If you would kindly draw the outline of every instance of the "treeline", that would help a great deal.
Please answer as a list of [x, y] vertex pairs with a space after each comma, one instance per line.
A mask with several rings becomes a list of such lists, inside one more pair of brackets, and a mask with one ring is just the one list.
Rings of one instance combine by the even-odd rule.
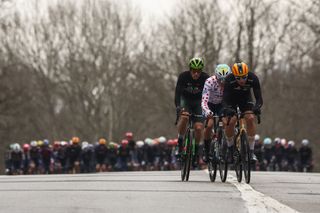
[[133, 130], [139, 138], [162, 135], [175, 136], [175, 111], [173, 101], [174, 89], [178, 73], [187, 69], [187, 61], [194, 56], [200, 56], [205, 59], [207, 72], [212, 74], [216, 63], [233, 63], [240, 60], [246, 62], [252, 71], [256, 72], [261, 79], [265, 104], [263, 108], [262, 123], [259, 127], [259, 133], [264, 136], [275, 136], [281, 135], [298, 140], [308, 138], [316, 152], [320, 147], [315, 143], [319, 141], [318, 129], [320, 117], [317, 107], [320, 101], [318, 97], [320, 76], [318, 69], [320, 61], [320, 2], [315, 0], [304, 2], [289, 0], [285, 1], [251, 0], [232, 1], [231, 5], [222, 5], [223, 1], [184, 0], [179, 2], [171, 15], [147, 27], [141, 24], [143, 17], [129, 1], [80, 1], [68, 0], [50, 4], [44, 8], [35, 1], [26, 11], [0, 6], [2, 11], [6, 10], [6, 16], [0, 16], [0, 149], [2, 153], [6, 144], [15, 142], [24, 143], [36, 138], [42, 139], [69, 138], [76, 135], [85, 140], [103, 137], [113, 140], [120, 139], [122, 131]]

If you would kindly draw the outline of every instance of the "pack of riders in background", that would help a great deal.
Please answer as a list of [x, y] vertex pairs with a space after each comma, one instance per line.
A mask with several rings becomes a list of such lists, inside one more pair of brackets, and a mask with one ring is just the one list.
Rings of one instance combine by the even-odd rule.
[[[183, 143], [190, 115], [193, 115], [195, 138], [195, 156], [192, 163], [194, 169], [204, 169], [210, 157], [209, 150], [213, 125], [212, 116], [217, 115], [223, 117], [224, 124], [229, 116], [228, 125], [224, 125], [224, 129], [228, 148], [228, 161], [233, 162], [234, 142], [234, 131], [236, 123], [235, 114], [238, 108], [243, 114], [246, 122], [248, 139], [253, 170], [266, 171], [299, 171], [310, 172], [313, 168], [312, 151], [307, 139], [302, 140], [300, 147], [295, 146], [295, 141], [277, 138], [273, 140], [267, 136], [263, 141], [256, 133], [255, 116], [260, 115], [263, 102], [259, 79], [253, 72], [249, 72], [249, 68], [244, 62], [236, 63], [231, 68], [226, 64], [218, 64], [215, 68], [214, 74], [210, 77], [204, 70], [204, 62], [202, 58], [194, 57], [188, 63], [189, 69], [179, 74], [175, 90], [174, 103], [176, 107], [178, 137], [168, 140], [163, 136], [156, 138], [135, 141], [132, 132], [125, 133], [125, 138], [118, 143], [108, 142], [105, 138], [101, 138], [96, 142], [92, 143], [85, 141], [80, 142], [80, 137], [74, 137], [69, 141], [55, 141], [51, 143], [46, 139], [22, 144], [16, 143], [10, 144], [7, 148], [5, 156], [5, 173], [10, 175], [27, 174], [49, 174], [84, 173], [114, 171], [178, 170], [183, 147]], [[204, 126], [205, 119], [208, 125]], [[254, 100], [251, 93], [253, 91]]]
[[[90, 143], [85, 141], [81, 142], [76, 137], [69, 141], [55, 141], [51, 143], [47, 140], [38, 141], [22, 144], [15, 143], [10, 145], [6, 151], [5, 160], [6, 175], [37, 174], [58, 174], [81, 173], [88, 173], [108, 171], [133, 171], [178, 170], [179, 166], [176, 156], [176, 147], [179, 139], [167, 139], [163, 136], [155, 139], [148, 138], [136, 141], [132, 139], [125, 138], [120, 143], [108, 142], [104, 139], [94, 143]], [[291, 140], [287, 142], [286, 139], [282, 139], [278, 138], [272, 139], [268, 137], [261, 140], [258, 134], [255, 137], [255, 153], [258, 160], [252, 169], [260, 171], [282, 171], [311, 172], [313, 168], [312, 147], [307, 139], [302, 140], [300, 145], [297, 146], [295, 142]], [[206, 167], [202, 151], [204, 144], [200, 142], [198, 150], [197, 166], [193, 169], [205, 169]]]

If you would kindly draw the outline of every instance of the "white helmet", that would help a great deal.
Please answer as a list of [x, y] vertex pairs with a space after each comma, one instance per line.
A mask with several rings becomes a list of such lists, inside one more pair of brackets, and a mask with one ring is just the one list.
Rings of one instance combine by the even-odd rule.
[[16, 143], [13, 145], [13, 150], [14, 152], [18, 152], [22, 149], [21, 148], [20, 144]]
[[309, 140], [307, 139], [303, 139], [301, 143], [302, 143], [303, 146], [307, 146], [309, 144]]
[[288, 143], [288, 146], [294, 147], [295, 146], [295, 142], [292, 140], [291, 139]]
[[287, 140], [284, 138], [282, 138], [280, 142], [282, 146], [286, 146], [287, 144]]
[[218, 80], [224, 80], [224, 79], [227, 75], [231, 73], [231, 71], [230, 67], [226, 64], [221, 64], [217, 65], [217, 66], [215, 70], [215, 76], [216, 76]]
[[277, 136], [274, 140], [274, 141], [276, 144], [280, 143], [281, 139], [278, 137]]
[[88, 147], [89, 143], [87, 141], [83, 141], [81, 145], [82, 145], [82, 149], [86, 149]]
[[165, 143], [166, 142], [166, 138], [163, 136], [162, 136], [158, 138], [159, 143]]
[[140, 140], [136, 142], [137, 147], [140, 148], [144, 146], [144, 142]]
[[37, 141], [31, 141], [30, 144], [31, 147], [37, 147]]
[[259, 141], [260, 139], [260, 135], [258, 134], [257, 133], [254, 137], [255, 142], [256, 141]]
[[263, 144], [266, 145], [270, 145], [272, 142], [271, 138], [268, 137], [264, 139]]

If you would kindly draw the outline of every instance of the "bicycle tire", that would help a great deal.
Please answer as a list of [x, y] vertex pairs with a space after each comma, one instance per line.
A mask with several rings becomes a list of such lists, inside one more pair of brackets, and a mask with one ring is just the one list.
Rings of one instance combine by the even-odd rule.
[[219, 134], [218, 139], [219, 158], [219, 168], [220, 178], [222, 182], [225, 182], [227, 178], [228, 170], [228, 163], [226, 155], [227, 153], [227, 146], [224, 134], [224, 132], [221, 128], [220, 131], [217, 133]]
[[190, 169], [191, 169], [192, 157], [192, 148], [194, 140], [193, 136], [189, 131], [189, 139], [190, 139], [188, 144], [187, 145], [186, 160], [187, 158], [186, 165], [186, 176], [185, 180], [188, 181], [189, 181]]
[[[211, 182], [215, 182], [217, 171], [217, 162], [213, 160], [215, 159], [210, 159], [208, 163], [208, 167], [209, 177]], [[215, 151], [214, 146], [215, 148], [215, 143], [217, 143], [217, 141], [212, 141], [214, 142], [210, 143], [210, 156], [215, 156]]]
[[184, 141], [184, 149], [182, 153], [181, 154], [180, 158], [181, 176], [181, 180], [184, 181], [186, 177], [187, 163], [187, 156], [186, 149], [187, 151], [186, 147], [188, 146], [189, 142], [188, 143], [189, 139], [189, 131], [188, 129], [186, 136], [187, 134], [187, 136]]
[[245, 181], [247, 184], [250, 183], [251, 175], [251, 168], [250, 153], [248, 141], [246, 133], [243, 131], [240, 138], [241, 140], [241, 161], [243, 166], [243, 170], [245, 178]]
[[[237, 180], [240, 183], [242, 180], [242, 173], [243, 167], [242, 169], [241, 155], [242, 145], [241, 147], [241, 143], [240, 141], [239, 147], [235, 146], [236, 149], [234, 153], [234, 164]], [[239, 135], [236, 136], [235, 144], [237, 144], [237, 142]]]

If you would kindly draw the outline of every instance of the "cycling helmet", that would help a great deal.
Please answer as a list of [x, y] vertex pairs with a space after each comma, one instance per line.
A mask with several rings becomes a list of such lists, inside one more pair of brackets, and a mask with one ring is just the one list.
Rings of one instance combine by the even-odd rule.
[[307, 139], [303, 139], [301, 143], [302, 143], [303, 146], [307, 146], [309, 144], [309, 140]]
[[287, 145], [287, 140], [284, 138], [282, 138], [280, 142], [282, 146], [286, 147]]
[[37, 147], [37, 141], [31, 141], [30, 144], [31, 147]]
[[295, 142], [291, 140], [288, 142], [288, 146], [290, 147], [294, 147], [295, 146]]
[[260, 139], [260, 137], [257, 133], [254, 137], [255, 142], [256, 141], [259, 141]]
[[231, 73], [230, 67], [226, 64], [221, 64], [217, 65], [217, 66], [215, 70], [215, 74], [218, 80], [224, 80], [224, 79], [227, 75]]
[[102, 138], [99, 139], [99, 144], [102, 145], [106, 145], [106, 139]]
[[148, 145], [151, 145], [153, 141], [151, 138], [147, 138], [143, 141]]
[[166, 138], [163, 136], [162, 136], [158, 138], [159, 143], [165, 143], [166, 142]]
[[83, 141], [81, 144], [82, 150], [86, 149], [88, 147], [89, 143], [87, 141]]
[[49, 144], [49, 140], [48, 139], [44, 139], [43, 141], [43, 145], [48, 146]]
[[111, 149], [117, 149], [118, 148], [118, 144], [114, 142], [110, 142], [108, 145], [108, 148]]
[[131, 132], [126, 132], [125, 135], [125, 137], [130, 138], [134, 137], [133, 136], [133, 133]]
[[239, 63], [235, 63], [232, 67], [232, 72], [235, 77], [239, 77], [246, 76], [248, 74], [249, 70], [247, 64], [246, 64], [243, 62]]
[[266, 145], [270, 145], [272, 142], [271, 138], [268, 137], [264, 139], [263, 144]]
[[69, 143], [68, 142], [64, 141], [61, 141], [61, 146], [65, 146]]
[[78, 144], [80, 141], [79, 137], [73, 137], [71, 141], [73, 145], [74, 144]]
[[189, 67], [190, 69], [201, 70], [203, 69], [204, 65], [203, 59], [202, 59], [198, 57], [196, 57], [192, 58], [189, 62]]
[[37, 141], [37, 145], [38, 147], [42, 147], [43, 146], [43, 142], [44, 141], [41, 140]]
[[140, 140], [141, 141], [137, 141], [136, 144], [138, 148], [142, 148], [144, 146], [144, 142]]
[[23, 145], [23, 150], [26, 152], [30, 149], [30, 145], [26, 143], [26, 144]]
[[124, 146], [128, 145], [129, 141], [128, 143], [128, 140], [124, 139], [121, 141], [121, 145]]
[[13, 145], [13, 151], [15, 152], [19, 152], [21, 149], [20, 144], [16, 143]]

